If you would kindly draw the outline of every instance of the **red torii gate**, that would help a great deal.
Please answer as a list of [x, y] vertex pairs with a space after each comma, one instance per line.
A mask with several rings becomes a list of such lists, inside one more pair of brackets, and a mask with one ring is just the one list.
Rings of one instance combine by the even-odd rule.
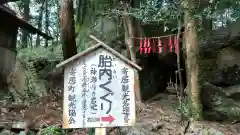
[[[179, 39], [177, 38], [177, 34], [172, 35], [157, 37], [149, 37], [137, 38], [135, 39], [139, 39], [140, 44], [139, 46], [140, 54], [145, 54], [156, 53], [156, 51], [160, 54], [161, 53], [171, 52], [175, 52], [178, 56], [179, 54]], [[156, 50], [156, 48], [157, 47], [158, 50]]]

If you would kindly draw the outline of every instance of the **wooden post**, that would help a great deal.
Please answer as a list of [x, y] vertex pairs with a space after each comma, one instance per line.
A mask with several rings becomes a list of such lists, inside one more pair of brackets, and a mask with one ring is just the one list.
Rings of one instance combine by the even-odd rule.
[[95, 128], [95, 135], [106, 135], [106, 128]]
[[134, 71], [134, 81], [135, 79], [134, 84], [134, 90], [136, 99], [134, 100], [142, 102], [141, 95], [140, 86], [139, 82], [140, 83], [138, 71]]

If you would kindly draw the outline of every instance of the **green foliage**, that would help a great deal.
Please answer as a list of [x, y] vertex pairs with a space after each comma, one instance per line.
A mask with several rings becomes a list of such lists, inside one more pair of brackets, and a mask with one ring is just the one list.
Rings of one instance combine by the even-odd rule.
[[[17, 56], [21, 61], [22, 59], [22, 63], [25, 64], [26, 69], [32, 73], [29, 74], [33, 74], [35, 76], [39, 75], [39, 71], [40, 73], [43, 68], [48, 67], [46, 73], [49, 72], [53, 69], [54, 69], [57, 63], [56, 62], [60, 61], [63, 59], [62, 56], [62, 49], [60, 45], [46, 48], [41, 46], [39, 47], [32, 48], [28, 48], [20, 49], [18, 52], [18, 56]], [[40, 67], [42, 62], [43, 66], [44, 67]]]
[[88, 131], [89, 135], [94, 135], [95, 133], [95, 129], [93, 128], [89, 128]]
[[62, 59], [62, 51], [61, 46], [57, 45], [59, 46], [50, 47], [46, 48], [41, 46], [39, 47], [29, 48], [19, 49], [18, 52], [18, 58], [23, 59], [21, 60], [26, 60], [34, 58], [42, 57], [43, 58], [48, 58], [50, 60], [58, 60]]
[[84, 50], [90, 46], [93, 45], [92, 41], [89, 37], [90, 34], [92, 34], [103, 41], [108, 44], [115, 40], [119, 37], [118, 32], [122, 29], [117, 25], [119, 24], [118, 15], [114, 14], [112, 14], [111, 10], [115, 8], [116, 2], [111, 0], [92, 0], [88, 1], [82, 0], [77, 3], [76, 16], [76, 31], [78, 35], [77, 36], [76, 40], [77, 44], [78, 52], [80, 52]]
[[77, 3], [77, 7], [76, 22], [76, 31], [79, 32], [82, 25], [83, 25], [86, 18], [87, 9], [91, 6], [90, 5], [87, 0], [78, 0]]
[[88, 36], [92, 33], [92, 30], [91, 30], [89, 25], [85, 24], [83, 24], [84, 28], [83, 26], [81, 30], [80, 30], [76, 39], [76, 41], [78, 52], [80, 52], [88, 48], [88, 44], [90, 40]]
[[181, 102], [177, 102], [179, 103], [173, 107], [176, 109], [177, 113], [178, 112], [185, 118], [190, 118], [191, 116], [191, 114], [189, 110], [189, 106], [188, 103], [187, 98], [184, 98]]
[[227, 117], [228, 120], [240, 120], [240, 107], [234, 100], [221, 96], [214, 96], [213, 98], [214, 102], [214, 106], [213, 110], [226, 117]]
[[[21, 77], [24, 81], [23, 80], [24, 84], [18, 84], [20, 85], [24, 85], [24, 88], [20, 89], [19, 87], [14, 87], [15, 90], [12, 91], [24, 91], [24, 96], [20, 98], [29, 103], [40, 97], [44, 96], [47, 94], [48, 86], [48, 82], [45, 80], [47, 76], [55, 67], [57, 63], [61, 60], [62, 60], [62, 55], [61, 48], [60, 46], [56, 46], [53, 48], [50, 47], [48, 48], [41, 47], [20, 49], [17, 57], [20, 64], [19, 65], [21, 70], [17, 71], [19, 72], [23, 72], [24, 73], [20, 73]], [[17, 84], [13, 84], [17, 86], [19, 85]], [[15, 74], [18, 75], [19, 73]]]
[[65, 134], [64, 130], [58, 127], [54, 126], [49, 126], [49, 127], [41, 129], [37, 134], [38, 135], [65, 135]]
[[27, 134], [25, 134], [25, 131], [21, 131], [18, 135], [35, 135], [35, 133], [31, 131], [28, 131]]
[[145, 0], [145, 1], [140, 3], [140, 7], [138, 8], [133, 8], [132, 10], [133, 14], [136, 18], [140, 19], [145, 23], [161, 22], [170, 23], [174, 20], [178, 19], [178, 16], [182, 14], [181, 13], [179, 9], [175, 4], [171, 3], [161, 0], [150, 0], [152, 1]]
[[[141, 3], [139, 8], [133, 8], [132, 11], [132, 15], [141, 20], [145, 23], [163, 23], [166, 25], [172, 24], [176, 23], [179, 18], [183, 18], [183, 14], [184, 10], [188, 10], [192, 13], [194, 18], [196, 18], [201, 21], [203, 21], [206, 19], [212, 20], [214, 25], [214, 28], [218, 27], [225, 26], [227, 21], [233, 22], [234, 21], [238, 20], [240, 17], [240, 2], [237, 0], [219, 0], [211, 2], [211, 1], [207, 4], [205, 4], [201, 1], [198, 2], [196, 8], [192, 9], [183, 8], [183, 4], [184, 0], [182, 3], [177, 3], [173, 1], [167, 0], [145, 0]], [[201, 31], [202, 31], [201, 27], [200, 27], [196, 30]]]
[[[79, 0], [78, 2], [77, 0], [76, 17], [76, 32], [78, 33], [82, 30], [86, 28], [86, 25], [88, 25], [88, 28], [91, 28], [95, 26], [96, 24], [96, 22], [95, 21], [99, 19], [99, 17], [108, 15], [109, 9], [110, 11], [113, 7], [114, 9], [115, 2], [112, 0]], [[92, 26], [89, 26], [90, 25]]]
[[18, 134], [21, 135], [25, 135], [25, 131], [22, 131]]

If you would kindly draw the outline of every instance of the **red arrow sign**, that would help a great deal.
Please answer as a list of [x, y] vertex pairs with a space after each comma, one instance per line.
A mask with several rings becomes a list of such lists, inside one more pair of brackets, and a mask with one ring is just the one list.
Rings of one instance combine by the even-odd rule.
[[110, 123], [114, 121], [116, 119], [112, 116], [110, 115], [106, 117], [101, 117], [101, 121], [107, 122], [111, 122]]

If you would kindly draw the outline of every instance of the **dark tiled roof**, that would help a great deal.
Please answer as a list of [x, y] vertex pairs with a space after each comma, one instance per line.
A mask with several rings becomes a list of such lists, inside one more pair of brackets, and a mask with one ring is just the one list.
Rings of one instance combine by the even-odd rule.
[[10, 2], [20, 1], [18, 0], [0, 0], [0, 4], [4, 4]]
[[[49, 39], [53, 39], [52, 37], [44, 33], [38, 29], [34, 27], [30, 24], [24, 20], [17, 17], [14, 11], [2, 5], [0, 5], [0, 17], [2, 18], [2, 22], [5, 21], [7, 21], [6, 24], [11, 24], [24, 29], [30, 32], [30, 33], [37, 34], [41, 35], [42, 36], [46, 39], [51, 40]], [[12, 23], [9, 23], [10, 22]]]

